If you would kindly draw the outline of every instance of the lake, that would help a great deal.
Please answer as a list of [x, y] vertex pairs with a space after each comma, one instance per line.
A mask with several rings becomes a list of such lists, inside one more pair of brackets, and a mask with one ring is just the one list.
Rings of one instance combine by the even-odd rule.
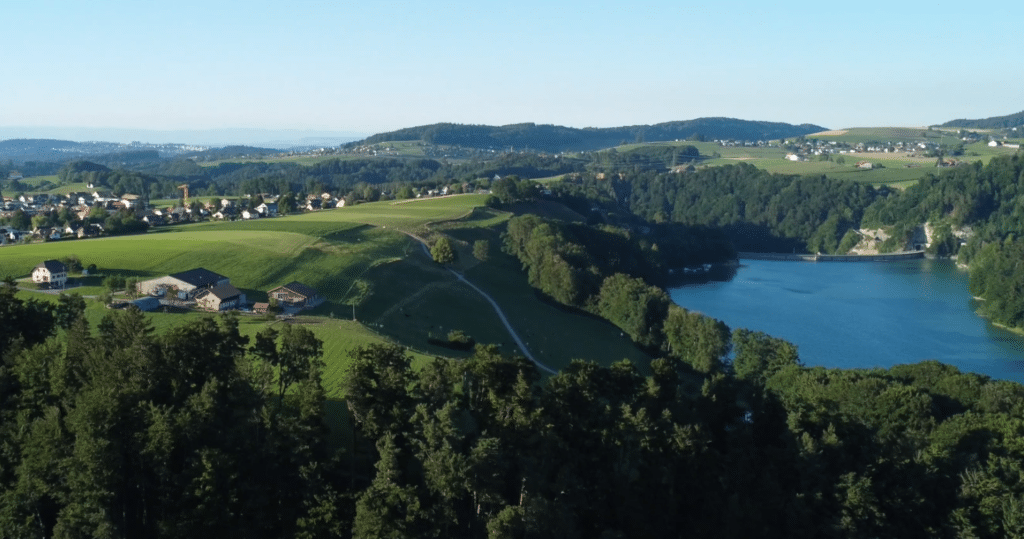
[[1024, 337], [997, 327], [975, 313], [977, 303], [968, 292], [968, 274], [949, 260], [918, 259], [899, 262], [855, 263], [742, 260], [734, 275], [726, 280], [686, 285], [668, 290], [675, 304], [721, 320], [733, 328], [743, 327], [768, 333], [796, 344], [804, 365], [846, 368], [872, 368], [935, 359], [966, 371], [1024, 383]]

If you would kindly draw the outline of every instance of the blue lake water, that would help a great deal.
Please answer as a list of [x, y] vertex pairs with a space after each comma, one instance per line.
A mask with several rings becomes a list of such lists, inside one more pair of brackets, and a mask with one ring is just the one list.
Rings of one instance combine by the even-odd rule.
[[978, 303], [969, 295], [967, 272], [956, 268], [953, 261], [920, 259], [900, 262], [860, 263], [743, 260], [731, 280], [688, 285], [669, 290], [672, 299], [680, 306], [721, 320], [732, 328], [743, 327], [764, 332], [796, 344], [804, 365], [846, 368], [888, 367], [932, 358], [956, 366], [961, 370], [1024, 383], [1024, 337], [996, 327], [974, 313]]

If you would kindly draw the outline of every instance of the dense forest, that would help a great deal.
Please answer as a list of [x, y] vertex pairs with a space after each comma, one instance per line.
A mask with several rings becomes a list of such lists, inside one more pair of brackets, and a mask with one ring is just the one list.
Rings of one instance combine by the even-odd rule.
[[1017, 127], [1024, 127], [1024, 111], [1013, 114], [981, 119], [958, 119], [949, 121], [942, 124], [938, 127], [951, 127], [977, 129], [1001, 129]]
[[859, 226], [864, 211], [884, 190], [880, 191], [861, 183], [824, 178], [772, 174], [745, 163], [703, 169], [688, 173], [624, 172], [612, 175], [588, 174], [564, 181], [552, 190], [572, 205], [574, 199], [592, 200], [618, 210], [624, 210], [657, 223], [669, 222], [724, 228], [738, 251], [779, 252], [836, 252], [848, 230]]
[[795, 125], [777, 122], [750, 121], [727, 118], [701, 118], [692, 120], [647, 125], [605, 128], [577, 128], [529, 123], [502, 126], [468, 125], [444, 123], [408, 128], [372, 136], [362, 141], [351, 143], [348, 146], [394, 141], [421, 140], [430, 144], [456, 145], [474, 148], [529, 150], [549, 152], [590, 151], [613, 147], [625, 143], [667, 141], [687, 139], [712, 140], [725, 139], [748, 140], [772, 140], [799, 136], [824, 131], [824, 127], [807, 124]]
[[298, 325], [260, 332], [253, 341], [241, 336], [232, 317], [206, 318], [155, 336], [142, 312], [112, 311], [93, 332], [82, 319], [83, 299], [65, 295], [57, 304], [17, 298], [9, 283], [0, 292], [0, 538], [85, 537], [459, 537], [520, 538], [625, 537], [1014, 537], [1024, 529], [1024, 451], [1017, 442], [1024, 431], [1024, 388], [931, 362], [872, 371], [804, 369], [792, 344], [679, 310], [685, 320], [646, 379], [627, 361], [604, 367], [580, 360], [545, 380], [530, 362], [481, 345], [468, 360], [435, 359], [416, 372], [403, 348], [386, 344], [354, 350], [344, 384], [352, 422], [330, 421], [341, 436], [331, 437], [324, 410], [319, 341]]

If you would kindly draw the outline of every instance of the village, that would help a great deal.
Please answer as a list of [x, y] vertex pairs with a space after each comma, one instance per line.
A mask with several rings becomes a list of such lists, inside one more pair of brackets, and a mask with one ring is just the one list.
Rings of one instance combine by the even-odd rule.
[[[278, 196], [262, 195], [233, 198], [214, 198], [206, 202], [195, 201], [182, 205], [152, 206], [139, 195], [127, 194], [117, 196], [105, 191], [94, 190], [89, 192], [72, 192], [65, 195], [49, 194], [21, 194], [15, 197], [3, 197], [0, 207], [0, 219], [4, 219], [10, 224], [0, 227], [0, 246], [10, 243], [48, 241], [73, 238], [86, 238], [112, 234], [103, 223], [110, 217], [122, 216], [141, 223], [141, 228], [207, 220], [250, 220], [278, 216]], [[326, 193], [308, 195], [299, 207], [300, 212], [345, 207], [346, 199]], [[48, 226], [48, 221], [56, 221], [52, 226]]]

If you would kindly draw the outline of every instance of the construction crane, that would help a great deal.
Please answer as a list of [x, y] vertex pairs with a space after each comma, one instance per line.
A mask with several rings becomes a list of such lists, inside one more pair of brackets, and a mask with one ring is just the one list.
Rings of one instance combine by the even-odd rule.
[[182, 189], [183, 191], [183, 201], [186, 208], [189, 204], [189, 195], [188, 184], [182, 184], [177, 187], [178, 189]]

